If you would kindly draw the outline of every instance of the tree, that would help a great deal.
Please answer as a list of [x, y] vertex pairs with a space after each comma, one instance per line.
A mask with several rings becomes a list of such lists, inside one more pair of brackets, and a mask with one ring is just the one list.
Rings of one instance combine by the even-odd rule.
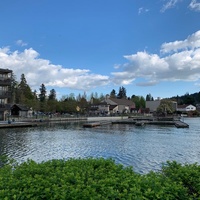
[[195, 100], [193, 96], [191, 95], [188, 94], [190, 93], [186, 93], [183, 97], [183, 104], [190, 104], [195, 105]]
[[46, 111], [46, 95], [47, 91], [46, 93], [46, 88], [44, 84], [41, 84], [39, 91], [40, 90], [39, 98], [40, 104], [40, 111], [42, 112]]
[[154, 101], [153, 96], [152, 98], [151, 94], [147, 94], [146, 97], [146, 101]]
[[27, 104], [25, 105], [31, 106], [32, 100], [34, 100], [34, 96], [29, 85], [28, 85], [24, 74], [21, 75], [20, 83], [18, 85], [16, 93], [16, 103]]
[[46, 88], [44, 84], [41, 84], [39, 91], [40, 90], [39, 98], [40, 102], [45, 102], [46, 98], [46, 92], [47, 94]]
[[52, 90], [51, 88], [50, 93], [48, 97], [48, 100], [55, 101], [56, 99], [56, 92], [53, 88]]
[[116, 98], [116, 91], [113, 89], [110, 94], [111, 99], [112, 98]]
[[160, 104], [157, 109], [157, 112], [161, 113], [165, 113], [166, 115], [166, 113], [171, 114], [175, 111], [174, 110], [172, 102], [170, 100], [166, 100], [164, 99], [162, 100], [161, 100]]
[[146, 102], [143, 96], [141, 96], [140, 101], [140, 108], [146, 108]]
[[127, 97], [126, 94], [126, 90], [123, 86], [119, 88], [119, 92], [117, 96], [118, 99], [126, 98]]

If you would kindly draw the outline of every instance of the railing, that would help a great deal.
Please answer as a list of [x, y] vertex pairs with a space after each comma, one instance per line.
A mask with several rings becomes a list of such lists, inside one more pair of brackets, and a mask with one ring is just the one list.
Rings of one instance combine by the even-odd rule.
[[7, 98], [11, 96], [11, 92], [9, 91], [0, 91], [0, 98]]
[[9, 78], [3, 79], [5, 78], [0, 78], [0, 86], [9, 86], [11, 83], [11, 79]]
[[9, 108], [5, 105], [7, 104], [0, 104], [0, 111], [4, 111], [8, 109]]

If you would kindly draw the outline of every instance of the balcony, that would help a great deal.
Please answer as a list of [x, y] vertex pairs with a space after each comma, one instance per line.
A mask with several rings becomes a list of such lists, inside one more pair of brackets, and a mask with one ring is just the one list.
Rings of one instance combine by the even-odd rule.
[[11, 109], [9, 108], [11, 107], [7, 104], [1, 104], [0, 102], [0, 110], [1, 112], [7, 110]]
[[11, 97], [11, 92], [9, 91], [0, 91], [0, 99], [3, 99]]
[[0, 78], [0, 86], [10, 86], [11, 84], [11, 79], [9, 78], [5, 78], [7, 79]]

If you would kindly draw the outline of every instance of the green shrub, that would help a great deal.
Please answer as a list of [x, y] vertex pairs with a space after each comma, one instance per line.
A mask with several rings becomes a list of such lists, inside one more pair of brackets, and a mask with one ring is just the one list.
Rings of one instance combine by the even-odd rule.
[[79, 199], [102, 199], [129, 200], [163, 199], [196, 199], [200, 198], [199, 187], [200, 170], [198, 164], [182, 166], [175, 162], [168, 162], [166, 166], [163, 167], [161, 172], [151, 172], [145, 175], [136, 174], [130, 167], [124, 167], [121, 165], [117, 164], [111, 159], [98, 158], [98, 159], [89, 158], [87, 159], [55, 160], [39, 163], [29, 160], [19, 165], [14, 166], [11, 164], [6, 165], [0, 169], [0, 199], [11, 200], [33, 199], [36, 200], [46, 199], [50, 200]]

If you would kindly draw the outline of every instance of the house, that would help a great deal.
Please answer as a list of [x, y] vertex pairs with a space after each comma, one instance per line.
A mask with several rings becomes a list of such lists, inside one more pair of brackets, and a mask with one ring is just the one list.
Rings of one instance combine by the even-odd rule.
[[10, 111], [9, 98], [11, 98], [11, 78], [12, 70], [4, 69], [0, 69], [0, 120], [6, 120], [7, 116], [10, 115]]
[[[159, 107], [162, 101], [163, 100], [158, 99], [157, 100], [151, 101], [146, 101], [146, 108], [148, 108], [151, 113], [156, 112], [158, 107]], [[175, 101], [170, 101], [173, 109], [175, 112], [177, 109], [177, 102]]]
[[146, 101], [146, 108], [148, 108], [151, 113], [156, 112], [158, 107], [160, 106], [161, 101], [159, 98], [158, 100], [150, 101]]
[[196, 107], [190, 104], [191, 105], [178, 105], [177, 107], [177, 111], [186, 112], [192, 111], [196, 111]]
[[112, 98], [107, 97], [98, 105], [98, 109], [100, 114], [110, 115], [118, 113], [118, 114], [123, 113], [131, 113], [134, 108], [135, 110], [135, 103], [130, 100], [126, 99], [122, 99]]
[[32, 109], [30, 109], [26, 106], [18, 104], [13, 104], [15, 105], [12, 105], [10, 109], [11, 111], [11, 115], [14, 117], [31, 117], [32, 115]]

